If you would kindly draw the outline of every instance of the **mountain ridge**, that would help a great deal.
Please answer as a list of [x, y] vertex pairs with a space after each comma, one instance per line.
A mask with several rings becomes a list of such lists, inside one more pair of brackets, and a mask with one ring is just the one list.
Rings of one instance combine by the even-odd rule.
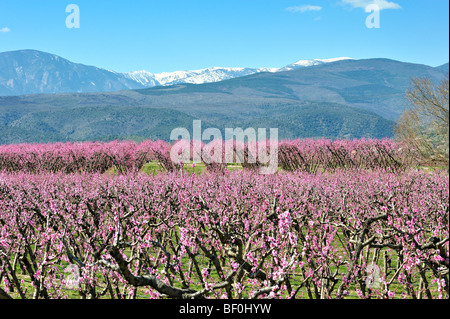
[[0, 53], [0, 96], [8, 96], [34, 94], [72, 93], [109, 92], [121, 90], [147, 88], [157, 86], [166, 86], [184, 83], [201, 84], [221, 81], [263, 72], [277, 72], [326, 63], [330, 63], [348, 58], [301, 60], [282, 68], [272, 68], [268, 67], [258, 68], [230, 67], [211, 67], [199, 70], [192, 70], [156, 73], [152, 73], [145, 70], [126, 72], [117, 72], [79, 63], [75, 63], [57, 55], [36, 50], [27, 49]]
[[86, 65], [72, 62], [59, 56], [53, 54], [35, 50], [19, 50], [0, 53], [0, 95], [16, 95], [46, 93], [83, 92], [111, 91], [125, 89], [133, 89], [140, 88], [135, 83], [113, 72], [93, 66]]
[[128, 139], [169, 139], [171, 130], [177, 127], [189, 128], [194, 119], [201, 120], [205, 127], [226, 128], [279, 128], [279, 138], [376, 138], [393, 137], [395, 122], [403, 111], [410, 106], [404, 96], [414, 77], [428, 77], [437, 83], [449, 75], [447, 70], [440, 68], [382, 58], [374, 59], [352, 60], [346, 59], [329, 63], [324, 63], [278, 72], [261, 72], [220, 81], [201, 84], [182, 83], [148, 88], [124, 89], [107, 92], [40, 94], [0, 97], [0, 144], [40, 142]]

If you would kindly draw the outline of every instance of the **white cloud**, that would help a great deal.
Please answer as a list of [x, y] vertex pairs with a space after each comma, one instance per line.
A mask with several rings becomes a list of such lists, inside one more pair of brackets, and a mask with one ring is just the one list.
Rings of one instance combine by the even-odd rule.
[[296, 13], [298, 12], [303, 13], [307, 11], [319, 11], [323, 8], [321, 6], [309, 5], [301, 5], [303, 6], [298, 6], [290, 7], [286, 8], [286, 10], [291, 12]]
[[6, 33], [11, 31], [8, 27], [4, 27], [0, 29], [0, 33]]
[[350, 5], [355, 8], [359, 8], [366, 9], [369, 5], [373, 5], [378, 6], [379, 10], [390, 9], [399, 9], [402, 7], [398, 4], [390, 1], [384, 0], [342, 0], [342, 3]]

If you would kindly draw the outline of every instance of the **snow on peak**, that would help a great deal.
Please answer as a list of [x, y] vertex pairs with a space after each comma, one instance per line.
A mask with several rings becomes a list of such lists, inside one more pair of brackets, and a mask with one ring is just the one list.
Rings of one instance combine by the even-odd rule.
[[352, 60], [351, 58], [347, 57], [338, 57], [340, 58], [321, 59], [305, 60], [301, 60], [286, 66], [285, 67], [280, 69], [280, 71], [287, 71], [292, 70], [303, 67], [307, 67], [319, 65], [323, 64], [328, 63], [336, 62], [346, 60]]
[[210, 67], [205, 69], [184, 71], [164, 72], [155, 74], [144, 70], [125, 73], [122, 74], [127, 78], [135, 81], [147, 87], [156, 86], [173, 85], [182, 83], [201, 84], [222, 81], [228, 79], [239, 77], [261, 72], [270, 72], [278, 69], [265, 68], [259, 69], [235, 67]]
[[345, 57], [339, 57], [341, 58], [305, 60], [301, 60], [282, 68], [269, 68], [271, 67], [257, 68], [227, 67], [211, 67], [198, 70], [176, 71], [172, 72], [152, 73], [145, 70], [122, 73], [125, 78], [135, 81], [146, 87], [160, 86], [164, 86], [184, 83], [199, 84], [223, 81], [229, 79], [253, 74], [263, 72], [276, 72], [293, 70], [298, 68], [307, 67], [328, 63], [352, 59]]

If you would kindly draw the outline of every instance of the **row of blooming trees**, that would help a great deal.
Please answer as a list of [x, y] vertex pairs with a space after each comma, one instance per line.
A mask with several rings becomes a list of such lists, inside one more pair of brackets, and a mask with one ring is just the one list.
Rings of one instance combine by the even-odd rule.
[[[63, 298], [76, 295], [82, 298], [377, 298], [449, 298], [449, 237], [448, 175], [439, 173], [431, 174], [419, 171], [409, 171], [398, 174], [381, 170], [337, 170], [333, 173], [280, 172], [274, 175], [261, 175], [249, 170], [224, 174], [184, 175], [174, 172], [150, 177], [139, 173], [115, 176], [96, 174], [0, 173], [0, 296], [26, 298]], [[80, 275], [68, 285], [68, 278], [64, 270], [76, 268]]]
[[[103, 173], [114, 167], [120, 173], [138, 172], [146, 162], [156, 161], [167, 171], [176, 171], [179, 167], [179, 163], [174, 162], [171, 157], [171, 151], [173, 144], [159, 140], [137, 143], [128, 141], [124, 142], [117, 141], [106, 143], [96, 142], [74, 143], [2, 145], [0, 148], [0, 171], [39, 173], [43, 172], [84, 173]], [[319, 169], [326, 170], [333, 170], [339, 168], [380, 168], [398, 170], [418, 163], [418, 154], [412, 149], [392, 140], [363, 139], [357, 140], [334, 140], [321, 139], [317, 140], [309, 139], [304, 140], [299, 139], [279, 142], [277, 158], [278, 163], [283, 170], [294, 171], [298, 170], [314, 173]], [[202, 144], [201, 159], [210, 171], [223, 171], [226, 167], [226, 144], [218, 143], [219, 147], [213, 147], [209, 144]], [[241, 163], [244, 169], [254, 169], [263, 164], [250, 159], [259, 157], [250, 151], [257, 149], [257, 144], [254, 149], [247, 144], [234, 143], [231, 147], [233, 151], [232, 161]], [[192, 143], [187, 145], [192, 160], [195, 154], [195, 150]]]

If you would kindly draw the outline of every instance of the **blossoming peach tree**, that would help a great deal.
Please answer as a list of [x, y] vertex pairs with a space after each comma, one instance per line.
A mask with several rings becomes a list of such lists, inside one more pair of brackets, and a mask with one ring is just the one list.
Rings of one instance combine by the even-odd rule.
[[252, 170], [221, 173], [211, 172], [200, 175], [182, 173], [177, 170], [154, 176], [133, 172], [116, 175], [93, 173], [11, 172], [0, 173], [0, 297], [7, 298], [166, 298], [254, 298], [449, 298], [448, 174], [406, 170], [400, 173], [382, 168], [364, 169], [335, 168], [332, 172], [281, 171], [273, 175], [261, 175]]

